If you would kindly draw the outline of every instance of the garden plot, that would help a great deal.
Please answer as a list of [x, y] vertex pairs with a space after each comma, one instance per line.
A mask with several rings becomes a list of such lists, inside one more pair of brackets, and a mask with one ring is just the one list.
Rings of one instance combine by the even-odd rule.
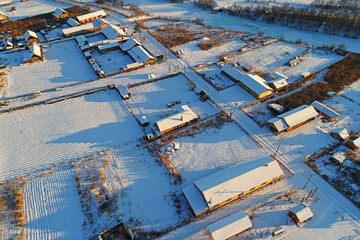
[[147, 28], [155, 28], [160, 27], [160, 26], [169, 24], [170, 21], [168, 20], [164, 20], [152, 19], [154, 20], [145, 21], [144, 24]]
[[24, 228], [26, 239], [83, 239], [84, 234], [83, 229], [84, 216], [81, 211], [80, 199], [77, 192], [75, 179], [73, 169], [60, 169], [46, 176], [39, 177], [25, 185], [24, 190], [24, 208], [26, 220], [26, 225]]
[[288, 66], [284, 66], [279, 69], [278, 72], [282, 73], [288, 77], [288, 82], [292, 82], [300, 79], [302, 76], [301, 74], [305, 72], [314, 73], [326, 67], [327, 67], [343, 58], [343, 56], [337, 55], [333, 53], [327, 53], [323, 51], [314, 51], [308, 54], [310, 54], [311, 55], [307, 57], [297, 65], [292, 67]]
[[[44, 62], [39, 61], [34, 63], [22, 64], [20, 66], [16, 65], [9, 67], [9, 75], [6, 76], [7, 88], [4, 92], [4, 97], [10, 97], [58, 87], [94, 79], [98, 78], [97, 77], [91, 67], [78, 47], [74, 40], [69, 40], [50, 44], [44, 46]], [[18, 55], [25, 51], [19, 51]]]
[[74, 168], [82, 200], [83, 210], [88, 218], [84, 225], [88, 235], [87, 239], [91, 238], [101, 230], [114, 226], [118, 220], [123, 222], [138, 237], [135, 239], [153, 239], [157, 233], [176, 226], [180, 224], [187, 218], [191, 216], [191, 211], [186, 207], [185, 200], [182, 196], [180, 187], [169, 174], [167, 169], [158, 164], [156, 160], [143, 145], [131, 143], [118, 148], [106, 151], [77, 163]]
[[[145, 115], [150, 123], [151, 124], [161, 119], [178, 112], [177, 109], [182, 105], [188, 105], [201, 119], [217, 113], [221, 110], [206, 102], [201, 102], [195, 92], [191, 91], [192, 84], [181, 74], [153, 82], [129, 89], [131, 93], [131, 98], [127, 101], [134, 114], [139, 118], [144, 115]], [[167, 107], [167, 104], [176, 101], [182, 102], [171, 107]]]
[[[10, 20], [14, 20], [33, 16], [45, 13], [53, 12], [56, 8], [66, 8], [71, 7], [71, 5], [59, 2], [42, 0], [35, 0], [23, 2], [20, 0], [13, 0], [14, 5], [10, 5], [3, 7], [0, 8], [1, 11], [6, 12], [6, 14], [9, 18]], [[15, 6], [17, 10], [10, 12], [10, 11], [13, 6]]]
[[51, 164], [69, 160], [108, 147], [116, 146], [120, 144], [137, 140], [143, 134], [136, 121], [126, 107], [121, 98], [115, 90], [110, 91], [105, 91], [67, 100], [57, 103], [49, 105], [43, 105], [0, 115], [0, 124], [3, 130], [0, 142], [0, 150], [1, 154], [0, 161], [0, 181], [17, 176], [21, 176], [27, 173]]
[[181, 55], [181, 59], [193, 67], [199, 65], [219, 61], [219, 55], [226, 54], [230, 52], [238, 49], [242, 47], [247, 43], [241, 40], [234, 40], [224, 44], [218, 47], [213, 48], [206, 51], [202, 50], [197, 44], [203, 41], [201, 38], [200, 40], [193, 41], [184, 45], [179, 46], [172, 49], [175, 51], [181, 50], [185, 53]]
[[186, 185], [213, 173], [218, 171], [223, 168], [237, 164], [255, 156], [263, 152], [261, 148], [243, 131], [234, 123], [230, 122], [218, 127], [210, 126], [202, 132], [196, 135], [181, 137], [176, 140], [180, 146], [179, 150], [171, 153], [169, 157], [172, 161], [173, 166], [182, 177], [184, 185]]
[[120, 49], [116, 50], [110, 51], [104, 53], [100, 53], [97, 49], [91, 52], [91, 56], [96, 60], [103, 71], [107, 74], [115, 73], [120, 71], [120, 69], [126, 69], [126, 65], [133, 63], [134, 63], [134, 60], [127, 54], [123, 54]]
[[283, 42], [277, 42], [267, 46], [259, 48], [250, 52], [242, 54], [231, 59], [230, 62], [235, 63], [244, 64], [248, 64], [253, 67], [254, 71], [260, 71], [264, 73], [269, 73], [275, 70], [306, 50], [306, 48], [298, 46], [297, 45]]

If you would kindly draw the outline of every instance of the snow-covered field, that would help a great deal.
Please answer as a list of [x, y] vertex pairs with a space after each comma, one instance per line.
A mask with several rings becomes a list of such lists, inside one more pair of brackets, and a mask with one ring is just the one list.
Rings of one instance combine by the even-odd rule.
[[[52, 12], [57, 8], [67, 8], [72, 6], [72, 5], [54, 1], [40, 0], [34, 0], [23, 2], [20, 0], [13, 0], [11, 1], [15, 4], [2, 7], [0, 7], [0, 11], [4, 12], [8, 16], [10, 20], [14, 20], [33, 16], [50, 12]], [[17, 10], [10, 12], [10, 11], [13, 6], [15, 6]]]
[[[201, 102], [195, 92], [190, 91], [191, 83], [181, 74], [175, 76], [146, 84], [132, 88], [130, 90], [132, 96], [128, 101], [129, 106], [137, 117], [145, 115], [150, 123], [151, 124], [170, 114], [175, 113], [178, 105], [187, 105], [201, 118], [210, 116], [220, 111], [220, 110], [207, 102]], [[181, 101], [181, 103], [172, 107], [167, 107], [167, 103], [173, 102], [176, 101]]]
[[[18, 62], [9, 64], [9, 75], [6, 76], [7, 87], [3, 94], [4, 97], [11, 97], [57, 87], [98, 78], [73, 39], [59, 42], [52, 43], [44, 47], [44, 62], [39, 61], [32, 63], [18, 65]], [[21, 55], [26, 50], [16, 51], [16, 55]]]
[[222, 169], [244, 161], [262, 153], [262, 149], [242, 130], [234, 123], [230, 122], [231, 123], [226, 123], [219, 129], [212, 127], [207, 128], [204, 132], [190, 137], [190, 136], [180, 138], [176, 140], [180, 145], [180, 149], [170, 154], [169, 156], [172, 160], [174, 167], [181, 175], [185, 186], [195, 181]]
[[0, 124], [2, 127], [2, 137], [0, 141], [1, 162], [0, 179], [2, 180], [16, 176], [21, 176], [28, 172], [62, 161], [66, 161], [108, 147], [117, 146], [117, 145], [136, 140], [143, 134], [137, 123], [131, 114], [127, 109], [121, 98], [116, 91], [105, 91], [63, 101], [49, 105], [42, 105], [10, 113], [0, 115]]
[[247, 53], [242, 54], [236, 57], [231, 59], [230, 62], [244, 64], [248, 64], [253, 67], [254, 71], [261, 71], [265, 73], [268, 73], [276, 69], [289, 61], [294, 58], [301, 53], [307, 49], [296, 45], [283, 42], [277, 42], [266, 46]]
[[24, 190], [24, 208], [26, 219], [26, 226], [23, 231], [25, 231], [25, 238], [33, 240], [50, 239], [82, 239], [84, 234], [82, 225], [84, 221], [84, 217], [81, 211], [80, 199], [77, 192], [75, 179], [73, 169], [60, 169], [46, 176], [39, 177], [25, 185]]

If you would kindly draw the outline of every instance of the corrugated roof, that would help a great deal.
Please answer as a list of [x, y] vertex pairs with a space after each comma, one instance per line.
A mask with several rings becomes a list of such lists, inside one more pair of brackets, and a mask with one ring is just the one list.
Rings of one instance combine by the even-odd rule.
[[72, 34], [83, 30], [94, 30], [94, 27], [92, 23], [87, 23], [89, 24], [86, 24], [70, 28], [67, 28], [62, 30], [64, 35]]
[[56, 8], [53, 14], [53, 16], [58, 17], [63, 13], [68, 13], [66, 11], [60, 8]]
[[126, 52], [132, 48], [136, 46], [141, 45], [141, 43], [136, 40], [136, 39], [132, 37], [124, 43], [119, 45], [121, 46], [120, 47], [122, 51]]
[[107, 25], [105, 28], [101, 29], [101, 31], [107, 38], [111, 40], [112, 39], [118, 38], [120, 36], [127, 36], [126, 32], [122, 29], [117, 26], [113, 25]]
[[134, 47], [130, 50], [128, 52], [133, 59], [137, 62], [142, 63], [144, 63], [150, 59], [155, 59], [155, 58], [151, 56], [151, 54], [146, 51], [142, 46], [137, 46], [135, 47]]
[[156, 124], [161, 133], [162, 132], [175, 127], [183, 124], [193, 120], [197, 119], [198, 117], [192, 110], [189, 106], [185, 105], [182, 105], [181, 108], [183, 110], [178, 113], [161, 120], [157, 121]]
[[194, 183], [197, 188], [201, 191], [209, 207], [214, 206], [246, 191], [265, 182], [283, 174], [283, 173], [277, 161], [267, 156], [263, 156], [263, 157], [227, 168], [199, 180]]
[[236, 213], [222, 219], [208, 226], [207, 228], [211, 235], [214, 240], [222, 240], [227, 239], [231, 237], [252, 227], [253, 225], [248, 217], [244, 212], [240, 211]]
[[90, 19], [96, 17], [100, 17], [100, 16], [104, 17], [107, 16], [106, 12], [104, 10], [100, 10], [95, 12], [94, 12], [79, 16], [77, 18], [78, 21], [81, 22], [85, 20]]
[[316, 109], [330, 118], [333, 119], [339, 116], [339, 113], [336, 112], [331, 109], [323, 104], [317, 101], [314, 101], [311, 105]]
[[36, 33], [30, 30], [27, 30], [24, 35], [25, 41], [26, 41], [31, 37], [38, 39], [38, 37]]
[[265, 84], [266, 81], [264, 79], [257, 75], [247, 74], [247, 73], [243, 75], [243, 77], [238, 80], [254, 92], [259, 95], [268, 90], [272, 91], [272, 88]]
[[231, 67], [228, 63], [224, 65], [221, 70], [225, 73], [230, 76], [236, 80], [238, 80], [238, 81], [243, 77], [244, 73], [243, 73], [237, 69], [232, 67]]
[[278, 118], [274, 118], [267, 121], [267, 122], [272, 124], [273, 126], [274, 127], [275, 127], [278, 132], [280, 132], [288, 128], [289, 127], [283, 119]]
[[70, 26], [75, 27], [81, 24], [72, 18], [69, 18], [67, 22]]
[[310, 208], [309, 207], [302, 204], [300, 204], [291, 209], [289, 210], [292, 212], [296, 215], [300, 222], [303, 222], [313, 217], [313, 214]]
[[314, 108], [313, 106], [303, 105], [294, 109], [282, 114], [278, 116], [276, 117], [278, 118], [283, 118], [290, 128], [300, 123], [308, 120], [314, 117], [318, 116], [318, 114]]

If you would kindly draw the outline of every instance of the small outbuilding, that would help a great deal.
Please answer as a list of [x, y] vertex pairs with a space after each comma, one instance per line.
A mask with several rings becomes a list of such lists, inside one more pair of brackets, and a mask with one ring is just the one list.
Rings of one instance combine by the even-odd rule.
[[356, 136], [352, 136], [354, 137], [351, 137], [347, 140], [345, 144], [350, 148], [354, 150], [358, 150], [356, 149], [360, 148], [360, 137]]
[[308, 220], [314, 216], [314, 215], [310, 208], [307, 206], [303, 204], [300, 204], [290, 210], [288, 214], [290, 217], [296, 224], [304, 222]]
[[331, 160], [332, 160], [336, 163], [340, 165], [346, 160], [346, 155], [345, 153], [341, 151], [342, 152], [337, 152], [331, 156]]
[[35, 62], [36, 61], [42, 60], [43, 56], [42, 54], [42, 50], [38, 44], [34, 43], [30, 46], [29, 52], [24, 53], [23, 58], [23, 63]]
[[0, 11], [0, 21], [3, 21], [8, 19], [8, 17], [4, 12]]
[[75, 27], [80, 25], [81, 24], [72, 18], [69, 18], [67, 22], [67, 25], [68, 23], [71, 27]]
[[53, 14], [54, 17], [58, 19], [67, 17], [69, 16], [68, 12], [60, 8], [56, 8]]
[[112, 42], [110, 43], [98, 46], [98, 50], [102, 53], [108, 52], [111, 51], [120, 49], [119, 43], [117, 42]]
[[334, 129], [331, 133], [331, 135], [339, 140], [344, 140], [348, 138], [349, 136], [349, 134], [346, 128], [336, 128], [338, 129]]
[[230, 238], [234, 236], [251, 228], [253, 225], [251, 222], [249, 217], [242, 211], [240, 211], [236, 213], [222, 219], [208, 226], [207, 229], [213, 240], [222, 240]]
[[331, 109], [323, 104], [317, 101], [314, 101], [314, 102], [310, 104], [323, 116], [330, 121], [332, 121], [336, 120], [339, 116], [340, 114]]
[[34, 31], [28, 30], [27, 30], [24, 35], [24, 38], [27, 44], [39, 43], [40, 42], [38, 37], [36, 33]]
[[250, 65], [246, 63], [244, 64], [242, 64], [243, 71], [244, 70], [248, 72], [252, 71], [253, 69], [254, 68]]
[[94, 12], [83, 15], [77, 17], [77, 21], [81, 24], [95, 21], [98, 18], [105, 18], [107, 15], [105, 11], [104, 10], [101, 10]]
[[70, 28], [63, 29], [63, 35], [66, 37], [76, 36], [77, 35], [84, 34], [96, 31], [92, 23], [87, 23], [89, 24], [86, 24]]

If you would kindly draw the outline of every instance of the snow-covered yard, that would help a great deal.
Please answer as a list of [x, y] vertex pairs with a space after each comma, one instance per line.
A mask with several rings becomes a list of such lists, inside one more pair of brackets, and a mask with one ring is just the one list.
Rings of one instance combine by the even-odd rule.
[[128, 142], [135, 141], [143, 135], [142, 131], [116, 91], [112, 90], [110, 91], [105, 91], [67, 100], [57, 103], [49, 105], [42, 105], [10, 113], [0, 114], [0, 124], [3, 130], [0, 142], [0, 150], [1, 154], [0, 163], [0, 179], [2, 180], [25, 174], [60, 161], [65, 161], [91, 153], [107, 147], [115, 146]]
[[[207, 102], [201, 102], [195, 92], [189, 90], [192, 86], [190, 82], [181, 74], [139, 86], [130, 89], [131, 94], [131, 98], [127, 100], [130, 107], [134, 113], [138, 118], [145, 115], [150, 123], [151, 124], [169, 115], [177, 113], [177, 107], [181, 105], [187, 105], [201, 118], [207, 117], [219, 112], [220, 110]], [[167, 103], [173, 102], [180, 101], [182, 102], [171, 107], [167, 107]]]
[[266, 46], [247, 53], [242, 54], [236, 57], [231, 59], [230, 62], [244, 64], [248, 64], [253, 67], [254, 71], [261, 71], [265, 73], [268, 73], [276, 69], [289, 61], [307, 49], [307, 48], [298, 46], [297, 45], [283, 42], [277, 42]]
[[99, 64], [99, 65], [103, 71], [107, 74], [115, 73], [120, 71], [120, 68], [125, 69], [126, 69], [126, 65], [133, 63], [134, 63], [134, 61], [131, 57], [131, 56], [127, 54], [123, 54], [120, 49], [116, 49], [118, 50], [109, 51], [102, 53], [96, 50], [92, 51], [91, 55]]
[[[40, 61], [18, 65], [18, 62], [9, 64], [9, 75], [6, 76], [7, 87], [4, 93], [4, 97], [10, 97], [58, 87], [88, 80], [97, 79], [96, 75], [73, 39], [42, 46], [44, 49], [44, 62]], [[20, 55], [26, 51], [22, 50], [20, 51], [15, 52]]]

